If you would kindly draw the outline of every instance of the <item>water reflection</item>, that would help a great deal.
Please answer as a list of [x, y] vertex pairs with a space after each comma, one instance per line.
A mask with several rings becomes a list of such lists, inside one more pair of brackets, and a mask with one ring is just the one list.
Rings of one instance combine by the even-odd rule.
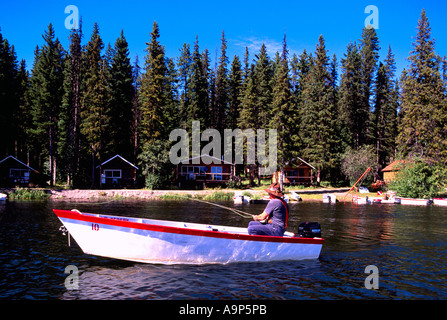
[[[116, 201], [103, 203], [73, 202], [11, 202], [4, 206], [0, 218], [0, 299], [210, 299], [443, 299], [447, 298], [447, 272], [444, 266], [447, 260], [447, 209], [440, 207], [419, 207], [396, 205], [368, 205], [308, 203], [304, 202], [290, 204], [289, 231], [295, 232], [302, 221], [320, 221], [325, 242], [319, 261], [291, 261], [264, 263], [238, 263], [226, 265], [176, 265], [170, 266], [141, 264], [85, 255], [74, 242], [69, 248], [66, 239], [58, 230], [61, 224], [52, 212], [51, 208], [69, 209], [76, 208], [81, 211], [223, 225], [246, 226], [249, 221], [230, 212], [201, 203], [182, 201]], [[372, 264], [378, 267], [380, 274], [380, 290], [369, 290], [364, 287], [365, 267]], [[79, 291], [69, 291], [64, 287], [65, 267], [72, 264], [79, 268]], [[261, 212], [266, 205], [238, 205], [238, 209], [254, 214]], [[234, 206], [231, 202], [224, 205]]]

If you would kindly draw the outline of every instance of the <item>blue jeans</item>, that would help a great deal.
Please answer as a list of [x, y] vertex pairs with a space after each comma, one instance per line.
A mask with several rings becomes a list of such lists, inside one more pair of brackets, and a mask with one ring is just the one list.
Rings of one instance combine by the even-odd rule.
[[285, 230], [281, 227], [273, 224], [262, 224], [261, 222], [257, 221], [251, 221], [248, 226], [248, 233], [251, 235], [262, 235], [279, 236], [283, 236]]

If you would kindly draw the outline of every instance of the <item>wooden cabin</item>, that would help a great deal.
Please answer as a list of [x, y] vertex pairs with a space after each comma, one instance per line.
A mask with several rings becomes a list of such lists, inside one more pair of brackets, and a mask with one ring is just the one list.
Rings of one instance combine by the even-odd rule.
[[206, 154], [188, 159], [186, 164], [184, 163], [179, 163], [176, 168], [176, 172], [175, 176], [180, 187], [203, 184], [203, 186], [208, 185], [218, 185], [227, 183], [235, 173], [235, 166], [233, 163], [218, 159], [218, 158]]
[[386, 182], [384, 183], [388, 183], [394, 180], [395, 176], [405, 163], [407, 161], [403, 160], [396, 160], [381, 170], [383, 174], [383, 180]]
[[116, 155], [95, 168], [100, 169], [100, 184], [101, 188], [113, 188], [134, 187], [136, 184], [137, 175], [136, 174], [138, 167], [131, 163], [120, 155]]
[[0, 161], [0, 186], [4, 187], [29, 186], [37, 183], [37, 175], [40, 173], [31, 167], [12, 156], [9, 156]]
[[[316, 168], [314, 167], [302, 159], [298, 158], [287, 164], [284, 168], [284, 175], [283, 180], [284, 184], [289, 185], [313, 185], [313, 171]], [[272, 176], [272, 183], [279, 183], [280, 179], [281, 171], [276, 171]]]

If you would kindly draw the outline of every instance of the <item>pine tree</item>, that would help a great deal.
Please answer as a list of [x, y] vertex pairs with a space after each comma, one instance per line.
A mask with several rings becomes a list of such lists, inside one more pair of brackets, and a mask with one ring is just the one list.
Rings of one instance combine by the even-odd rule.
[[296, 131], [296, 120], [293, 115], [293, 108], [291, 88], [291, 81], [289, 76], [288, 57], [288, 52], [287, 48], [286, 35], [284, 36], [282, 53], [275, 69], [275, 73], [271, 108], [270, 113], [270, 120], [269, 127], [277, 130], [277, 160], [279, 168], [281, 172], [280, 187], [281, 191], [283, 188], [283, 182], [282, 178], [284, 174], [284, 166], [295, 156], [297, 156], [295, 147], [293, 143], [292, 136]]
[[53, 26], [49, 24], [48, 29], [43, 36], [45, 43], [39, 51], [36, 51], [35, 63], [32, 73], [32, 89], [31, 93], [32, 97], [32, 114], [34, 126], [30, 131], [41, 150], [40, 158], [49, 157], [48, 168], [51, 186], [56, 183], [56, 165], [58, 156], [57, 152], [58, 130], [58, 123], [60, 116], [60, 108], [62, 103], [63, 91], [63, 69], [64, 51], [58, 39], [55, 39], [55, 34]]
[[86, 47], [84, 60], [85, 62], [85, 81], [81, 111], [81, 122], [80, 127], [82, 136], [85, 140], [87, 150], [90, 150], [91, 158], [92, 178], [91, 183], [92, 187], [96, 183], [95, 172], [96, 166], [101, 163], [104, 150], [105, 140], [105, 136], [110, 124], [109, 114], [110, 98], [108, 69], [109, 67], [105, 59], [102, 58], [101, 52], [105, 46], [99, 34], [99, 28], [97, 23], [95, 23], [91, 38]]
[[16, 87], [15, 92], [18, 103], [17, 113], [15, 112], [12, 123], [14, 124], [15, 140], [15, 157], [18, 159], [26, 159], [29, 163], [29, 153], [31, 148], [31, 144], [27, 133], [30, 126], [31, 128], [31, 119], [29, 99], [30, 81], [29, 73], [26, 69], [26, 63], [22, 58], [16, 78]]
[[205, 49], [201, 55], [201, 63], [203, 71], [202, 73], [204, 78], [204, 83], [206, 90], [207, 95], [206, 104], [206, 108], [208, 113], [207, 120], [207, 126], [210, 127], [212, 122], [212, 110], [214, 110], [215, 100], [215, 76], [213, 71], [210, 67], [210, 59], [208, 49]]
[[334, 164], [334, 155], [332, 154], [336, 141], [336, 110], [334, 98], [334, 82], [330, 73], [329, 60], [323, 36], [320, 36], [316, 49], [314, 61], [305, 80], [302, 95], [303, 101], [301, 113], [301, 137], [304, 145], [303, 156], [317, 168], [317, 181], [320, 182], [321, 177], [321, 173], [332, 168]]
[[232, 129], [237, 128], [237, 124], [240, 112], [241, 106], [242, 82], [242, 73], [241, 64], [238, 56], [235, 55], [232, 62], [229, 77], [229, 108], [227, 120], [227, 128]]
[[301, 150], [304, 148], [299, 131], [300, 133], [301, 111], [305, 109], [303, 109], [303, 105], [304, 101], [302, 96], [305, 80], [313, 63], [312, 55], [307, 53], [308, 52], [304, 49], [302, 54], [298, 57], [294, 54], [291, 61], [291, 80], [292, 102], [294, 106], [294, 114], [299, 116], [295, 118], [296, 124], [297, 124], [296, 133], [292, 135], [292, 139], [293, 139], [296, 150], [299, 150], [297, 156], [303, 157]]
[[177, 64], [179, 76], [179, 81], [180, 99], [179, 110], [181, 122], [181, 126], [185, 129], [187, 128], [187, 124], [189, 104], [189, 83], [191, 80], [191, 69], [192, 59], [190, 51], [190, 45], [185, 43], [180, 50], [180, 56]]
[[3, 138], [0, 142], [0, 154], [2, 158], [7, 155], [15, 154], [15, 142], [13, 138], [16, 135], [13, 120], [18, 111], [18, 102], [16, 93], [17, 85], [18, 64], [14, 47], [10, 45], [7, 39], [4, 39], [0, 31], [0, 134]]
[[445, 94], [446, 90], [446, 84], [441, 77], [440, 58], [435, 52], [435, 41], [431, 37], [431, 29], [424, 9], [422, 10], [418, 25], [418, 33], [408, 60], [410, 64], [407, 70], [402, 73], [401, 82], [402, 89], [401, 110], [403, 115], [401, 120], [399, 134], [397, 141], [400, 150], [403, 156], [419, 156], [425, 158], [430, 158], [443, 163], [447, 163], [447, 144], [445, 138], [447, 134], [447, 106]]
[[175, 122], [172, 117], [174, 113], [172, 97], [174, 96], [172, 92], [174, 86], [170, 74], [172, 75], [173, 62], [166, 59], [164, 47], [159, 43], [158, 39], [160, 36], [158, 24], [154, 21], [151, 36], [151, 40], [147, 45], [147, 54], [145, 60], [145, 72], [141, 77], [141, 83], [139, 95], [140, 111], [139, 136], [139, 144], [140, 150], [138, 158], [142, 167], [142, 172], [145, 177], [146, 187], [153, 189], [162, 187], [169, 183], [172, 172], [172, 165], [169, 161], [169, 146], [170, 148], [169, 133], [172, 127], [169, 125]]
[[217, 69], [216, 78], [216, 102], [211, 125], [216, 129], [222, 134], [226, 124], [225, 120], [228, 113], [228, 93], [229, 89], [228, 82], [228, 57], [226, 56], [227, 42], [224, 31], [223, 30], [221, 40], [221, 54], [219, 58], [219, 64]]
[[395, 143], [397, 124], [397, 92], [395, 88], [396, 84], [394, 77], [395, 72], [394, 55], [393, 56], [390, 46], [385, 64], [380, 63], [376, 78], [375, 91], [375, 102], [373, 118], [374, 122], [374, 133], [378, 168], [386, 166], [395, 154]]
[[362, 98], [362, 91], [364, 87], [362, 82], [361, 67], [362, 63], [360, 54], [356, 43], [350, 43], [347, 47], [347, 51], [345, 55], [345, 59], [341, 59], [342, 67], [341, 83], [339, 90], [338, 111], [339, 115], [338, 117], [340, 132], [341, 143], [343, 144], [343, 149], [350, 147], [356, 150], [360, 148], [361, 144], [366, 140], [366, 125], [369, 118], [369, 110], [365, 110]]
[[80, 164], [81, 154], [80, 135], [82, 88], [83, 77], [82, 76], [82, 55], [83, 55], [81, 43], [82, 35], [82, 27], [78, 29], [72, 29], [70, 35], [70, 40], [69, 51], [66, 58], [64, 73], [64, 94], [62, 104], [61, 120], [64, 124], [65, 130], [61, 129], [61, 134], [64, 138], [59, 142], [59, 151], [62, 157], [61, 161], [63, 162], [65, 174], [67, 175], [67, 185], [79, 186], [81, 179], [80, 175], [81, 171]]
[[158, 39], [160, 36], [158, 24], [154, 21], [151, 37], [151, 41], [147, 45], [147, 54], [145, 60], [145, 72], [142, 76], [139, 96], [141, 117], [140, 126], [140, 146], [143, 148], [145, 144], [149, 144], [155, 139], [166, 136], [165, 128], [164, 109], [165, 105], [164, 96], [164, 87], [166, 74], [167, 70], [165, 61], [164, 48], [159, 42]]
[[199, 52], [198, 37], [196, 39], [192, 56], [191, 71], [191, 76], [188, 85], [188, 100], [189, 104], [187, 110], [188, 128], [190, 128], [192, 121], [200, 121], [202, 127], [208, 127], [210, 123], [207, 81], [205, 71], [202, 64], [202, 57]]
[[[165, 109], [166, 127], [165, 129], [167, 133], [171, 132], [173, 130], [178, 128], [178, 124], [180, 123], [179, 108], [178, 109], [180, 99], [178, 89], [179, 84], [179, 80], [178, 73], [176, 69], [174, 59], [170, 58], [166, 58], [166, 64], [165, 91], [165, 100], [166, 104]], [[206, 89], [205, 94], [206, 96]]]
[[257, 60], [255, 65], [253, 77], [255, 88], [256, 99], [255, 103], [255, 107], [258, 119], [257, 121], [253, 123], [253, 129], [263, 128], [267, 128], [270, 122], [270, 109], [272, 102], [273, 87], [272, 87], [274, 76], [274, 71], [272, 63], [268, 56], [265, 44], [262, 44], [259, 55], [256, 55]]
[[252, 65], [251, 71], [245, 79], [244, 84], [244, 91], [242, 92], [241, 103], [241, 108], [238, 120], [238, 127], [242, 129], [250, 129], [248, 128], [256, 129], [260, 128], [259, 123], [259, 113], [257, 109], [257, 101], [256, 86], [254, 78], [254, 65]]
[[122, 30], [120, 36], [115, 43], [110, 72], [111, 101], [110, 108], [110, 122], [108, 135], [110, 140], [109, 143], [113, 146], [110, 155], [119, 154], [128, 159], [134, 154], [132, 142], [132, 131], [128, 129], [132, 128], [133, 118], [133, 106], [134, 90], [133, 83], [134, 81], [132, 67], [130, 63], [128, 44]]
[[138, 137], [140, 118], [140, 113], [139, 94], [141, 83], [141, 75], [140, 73], [141, 69], [139, 65], [139, 59], [137, 54], [134, 64], [133, 69], [133, 74], [134, 84], [133, 82], [134, 92], [132, 101], [133, 107], [132, 112], [133, 118], [133, 122], [131, 127], [132, 135], [133, 156], [130, 160], [135, 162], [137, 158], [138, 150], [139, 137]]

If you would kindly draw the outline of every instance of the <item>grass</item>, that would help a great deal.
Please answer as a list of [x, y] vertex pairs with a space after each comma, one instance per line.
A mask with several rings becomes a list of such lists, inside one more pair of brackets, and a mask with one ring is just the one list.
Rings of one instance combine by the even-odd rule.
[[167, 193], [165, 194], [160, 196], [159, 199], [162, 200], [180, 200], [191, 199], [192, 197], [192, 195], [190, 194], [185, 194], [171, 193]]
[[44, 191], [45, 190], [38, 189], [18, 188], [15, 191], [11, 192], [8, 196], [9, 199], [14, 200], [42, 200], [47, 199], [51, 196]]
[[221, 201], [226, 201], [233, 200], [234, 192], [228, 192], [216, 191], [212, 193], [213, 194], [203, 196], [202, 200]]
[[[226, 201], [233, 200], [234, 192], [215, 191], [211, 194], [207, 195], [203, 195], [197, 194], [193, 196], [195, 197], [194, 198], [203, 200], [212, 201]], [[168, 193], [167, 193], [165, 194], [160, 196], [159, 199], [164, 200], [181, 200], [192, 199], [193, 195], [191, 194]]]

